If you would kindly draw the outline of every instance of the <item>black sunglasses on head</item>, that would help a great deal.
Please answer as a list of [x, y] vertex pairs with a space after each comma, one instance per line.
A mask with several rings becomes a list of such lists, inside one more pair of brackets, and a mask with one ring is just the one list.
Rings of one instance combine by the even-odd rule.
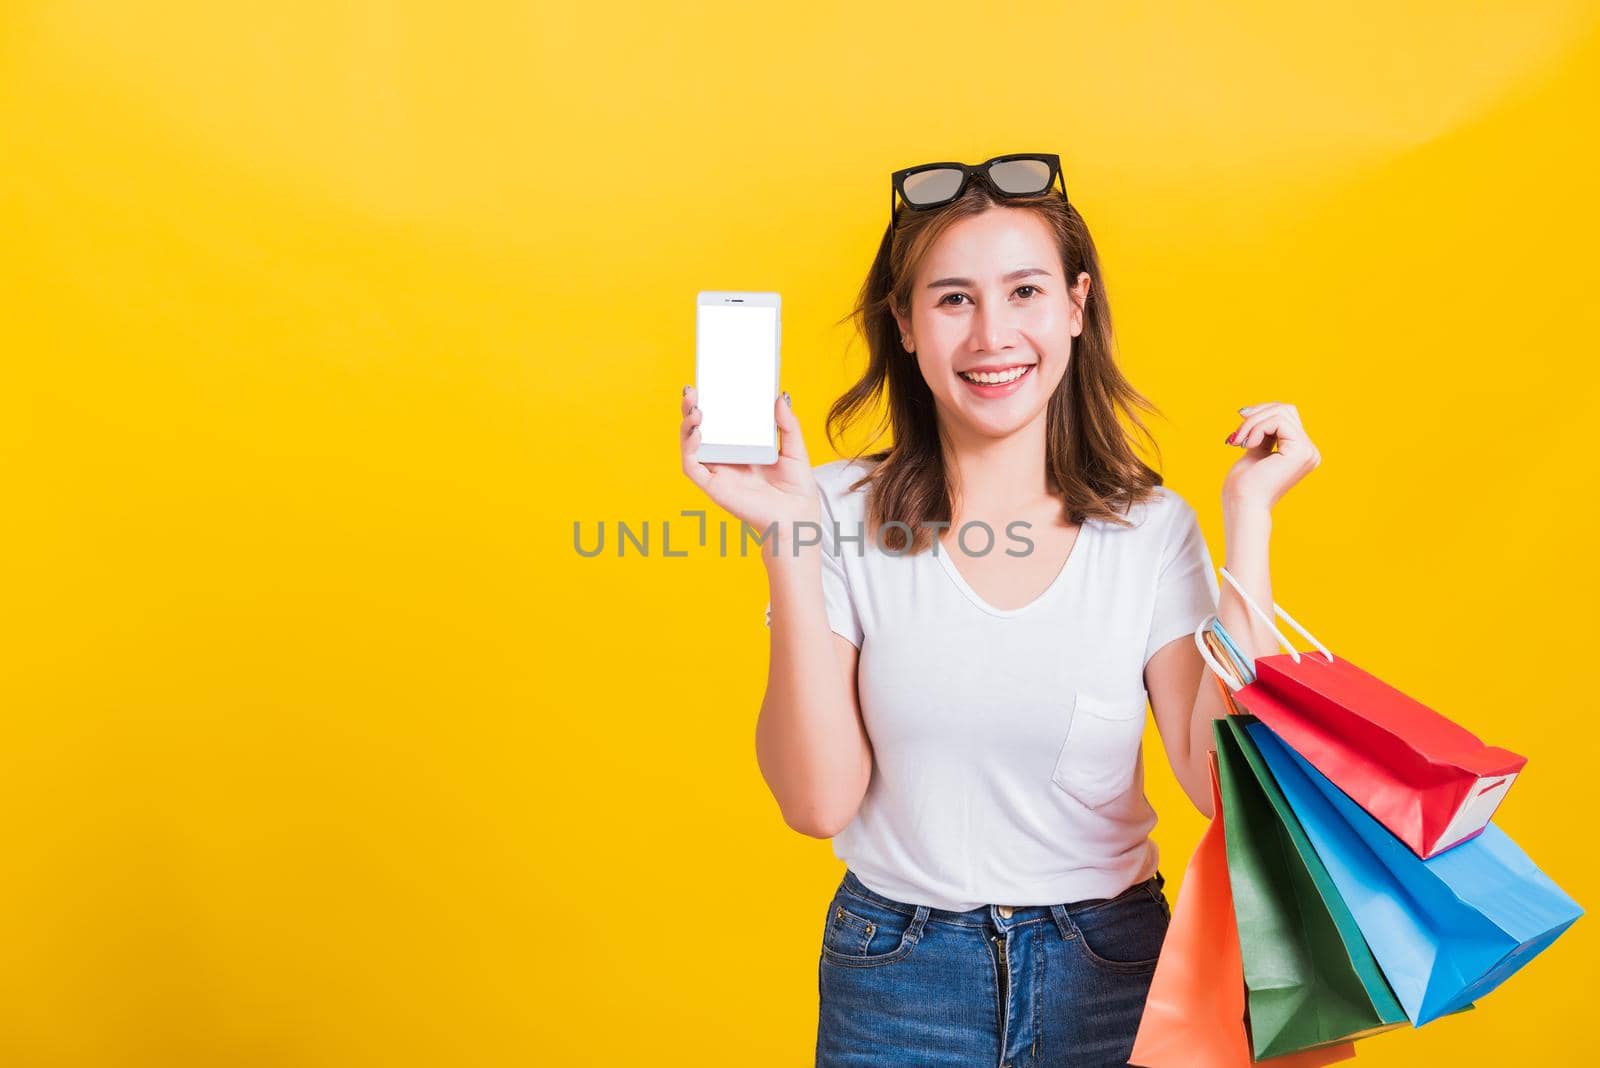
[[895, 171], [891, 177], [891, 222], [897, 217], [896, 192], [907, 207], [919, 210], [938, 207], [953, 201], [963, 193], [972, 179], [982, 180], [998, 196], [1004, 198], [1022, 198], [1036, 196], [1049, 192], [1059, 176], [1063, 200], [1067, 196], [1058, 154], [1022, 153], [998, 156], [976, 166], [957, 162], [928, 163]]

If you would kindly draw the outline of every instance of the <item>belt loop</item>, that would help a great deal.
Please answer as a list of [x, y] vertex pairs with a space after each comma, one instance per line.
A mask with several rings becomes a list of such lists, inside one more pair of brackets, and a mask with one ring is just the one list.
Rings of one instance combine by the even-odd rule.
[[1052, 904], [1050, 908], [1052, 916], [1064, 941], [1070, 941], [1077, 937], [1077, 928], [1064, 904]]
[[1165, 881], [1159, 872], [1154, 876], [1145, 882], [1144, 886], [1150, 899], [1159, 906], [1169, 923], [1171, 918], [1171, 908], [1163, 889]]
[[930, 907], [925, 905], [918, 905], [912, 920], [906, 931], [906, 938], [913, 944], [919, 940], [930, 914]]

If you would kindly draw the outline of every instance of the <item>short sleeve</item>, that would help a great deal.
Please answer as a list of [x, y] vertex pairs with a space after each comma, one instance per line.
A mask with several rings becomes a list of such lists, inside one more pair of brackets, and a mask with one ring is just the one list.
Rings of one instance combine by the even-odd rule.
[[1220, 592], [1211, 557], [1193, 507], [1174, 493], [1174, 514], [1169, 524], [1159, 567], [1154, 612], [1144, 657], [1145, 664], [1163, 646], [1174, 639], [1192, 633], [1208, 617], [1217, 611]]
[[[822, 504], [820, 520], [822, 549], [821, 576], [825, 608], [831, 629], [848, 640], [859, 649], [863, 639], [863, 633], [848, 576], [844, 567], [840, 544], [841, 532], [847, 544], [856, 535], [856, 531], [836, 520], [835, 511], [827, 492], [819, 487]], [[769, 600], [766, 610], [766, 626], [771, 627], [771, 604]]]

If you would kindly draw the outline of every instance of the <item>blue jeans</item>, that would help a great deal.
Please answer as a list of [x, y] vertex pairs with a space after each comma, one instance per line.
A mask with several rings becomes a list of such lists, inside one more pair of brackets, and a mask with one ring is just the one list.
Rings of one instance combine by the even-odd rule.
[[868, 889], [848, 868], [828, 907], [819, 963], [819, 1020], [815, 1063], [820, 1068], [911, 1066], [1030, 1068], [1126, 1065], [1170, 918], [1161, 872], [1111, 898], [1045, 906], [984, 906], [960, 913], [897, 901]]

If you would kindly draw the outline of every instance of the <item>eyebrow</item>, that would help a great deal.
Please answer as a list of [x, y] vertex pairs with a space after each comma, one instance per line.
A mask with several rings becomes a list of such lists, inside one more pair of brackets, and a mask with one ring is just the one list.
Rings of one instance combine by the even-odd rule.
[[[1002, 281], [1009, 282], [1036, 275], [1050, 276], [1051, 272], [1045, 269], [1037, 267], [1028, 267], [1014, 271], [1003, 276]], [[952, 277], [930, 282], [926, 288], [931, 289], [945, 287], [970, 287], [976, 284], [972, 279]]]

